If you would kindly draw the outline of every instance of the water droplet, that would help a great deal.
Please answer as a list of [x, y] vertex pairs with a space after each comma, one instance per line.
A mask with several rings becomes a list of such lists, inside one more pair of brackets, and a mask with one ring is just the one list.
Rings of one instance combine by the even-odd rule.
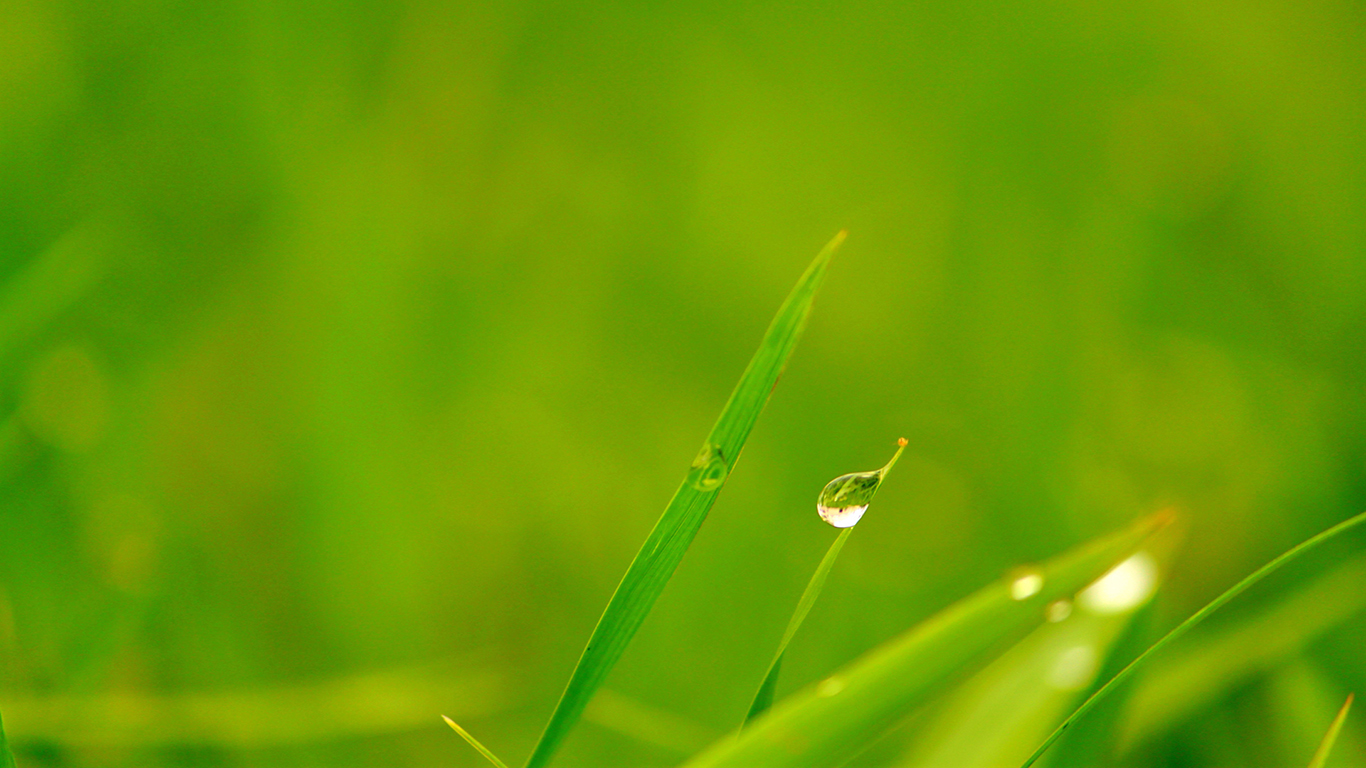
[[844, 690], [845, 684], [842, 678], [835, 676], [822, 681], [817, 688], [818, 695], [825, 697], [835, 696]]
[[1048, 605], [1045, 610], [1046, 620], [1052, 623], [1057, 623], [1066, 619], [1071, 615], [1073, 608], [1071, 602], [1066, 600], [1058, 600]]
[[885, 466], [877, 470], [843, 475], [829, 482], [819, 494], [817, 506], [818, 513], [822, 520], [837, 528], [847, 528], [857, 524], [866, 511], [873, 497], [888, 473], [903, 452], [907, 442], [904, 437], [898, 440], [898, 450]]
[[1156, 561], [1146, 552], [1138, 552], [1121, 563], [1077, 595], [1079, 605], [1090, 612], [1101, 615], [1113, 615], [1136, 609], [1150, 598], [1155, 590], [1158, 575]]
[[720, 446], [713, 443], [707, 443], [701, 449], [694, 460], [687, 478], [688, 483], [697, 490], [707, 492], [718, 489], [723, 483], [729, 470]]
[[1039, 593], [1042, 589], [1044, 582], [1043, 574], [1036, 569], [1022, 568], [1011, 574], [1010, 593], [1012, 598], [1018, 601], [1025, 600]]

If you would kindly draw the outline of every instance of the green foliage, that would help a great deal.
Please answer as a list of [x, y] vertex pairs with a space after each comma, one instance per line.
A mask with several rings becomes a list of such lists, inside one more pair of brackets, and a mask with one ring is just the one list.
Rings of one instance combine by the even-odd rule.
[[992, 583], [834, 673], [830, 677], [785, 699], [734, 738], [721, 740], [686, 764], [687, 768], [817, 768], [840, 765], [952, 679], [1006, 641], [1018, 637], [1023, 630], [1044, 622], [1046, 605], [1060, 598], [1070, 597], [1136, 550], [1167, 518], [1148, 518], [1127, 530], [1077, 548], [1042, 565], [1036, 570]]
[[831, 257], [846, 236], [842, 231], [823, 248], [784, 301], [712, 429], [689, 474], [677, 491], [625, 574], [599, 620], [544, 731], [528, 761], [527, 768], [538, 768], [548, 763], [630, 641], [669, 580], [709, 512], [798, 341]]
[[1096, 691], [1053, 732], [1024, 764], [1023, 768], [1033, 765], [1063, 733], [1094, 707], [1117, 686], [1137, 671], [1149, 658], [1180, 637], [1244, 591], [1301, 555], [1366, 521], [1366, 511], [1339, 523], [1286, 551], [1241, 580], [1171, 630], [1142, 653]]

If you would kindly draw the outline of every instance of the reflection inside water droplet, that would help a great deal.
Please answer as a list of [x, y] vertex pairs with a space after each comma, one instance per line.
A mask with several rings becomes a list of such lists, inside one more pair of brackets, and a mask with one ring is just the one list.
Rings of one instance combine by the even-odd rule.
[[1070, 616], [1072, 612], [1072, 605], [1070, 601], [1064, 600], [1059, 600], [1049, 604], [1045, 610], [1045, 615], [1048, 622], [1055, 623], [1061, 622]]
[[707, 443], [701, 449], [694, 460], [687, 478], [688, 483], [697, 490], [707, 492], [715, 490], [722, 485], [728, 473], [728, 468], [720, 446], [713, 443]]
[[818, 505], [818, 513], [824, 521], [837, 528], [847, 528], [857, 524], [867, 509], [868, 505], [841, 507], [829, 507]]
[[822, 520], [837, 528], [849, 528], [860, 521], [879, 487], [907, 444], [903, 437], [898, 442], [898, 450], [887, 464], [878, 470], [842, 475], [829, 482], [823, 489], [818, 497], [817, 510]]
[[841, 678], [837, 677], [831, 677], [821, 682], [817, 689], [818, 696], [829, 697], [836, 695], [844, 690], [845, 684]]
[[1016, 600], [1025, 600], [1039, 593], [1042, 589], [1044, 582], [1043, 574], [1036, 570], [1023, 569], [1013, 575], [1010, 585], [1010, 593], [1012, 598]]

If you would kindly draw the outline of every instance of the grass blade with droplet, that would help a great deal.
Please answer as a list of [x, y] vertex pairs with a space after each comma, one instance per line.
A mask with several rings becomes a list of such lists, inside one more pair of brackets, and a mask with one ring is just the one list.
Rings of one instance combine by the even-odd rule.
[[805, 589], [779, 643], [777, 650], [742, 725], [747, 725], [755, 718], [771, 706], [785, 650], [810, 611], [823, 588], [832, 567], [853, 529], [850, 527], [843, 530], [837, 537], [823, 558]]
[[[882, 468], [873, 472], [841, 476], [826, 486], [818, 500], [818, 510], [824, 520], [843, 529], [823, 558], [802, 594], [760, 686], [743, 723], [742, 728], [771, 706], [785, 650], [820, 595], [832, 567], [852, 530], [863, 514], [861, 510], [855, 514], [847, 525], [836, 525], [844, 521], [827, 517], [832, 511], [839, 517], [840, 506], [827, 507], [823, 502], [833, 486], [847, 483], [847, 479], [867, 475], [876, 476], [876, 481], [864, 491], [866, 497], [855, 500], [865, 510], [878, 489], [907, 446], [907, 441], [905, 437], [898, 439], [898, 449], [890, 461]], [[832, 495], [838, 495], [838, 489]]]
[[1323, 768], [1332, 749], [1353, 702], [1354, 694], [1349, 694], [1334, 720], [1307, 768]]
[[1285, 552], [1243, 579], [1216, 598], [1169, 632], [1122, 669], [1086, 700], [1061, 724], [1057, 727], [1021, 767], [1026, 768], [1034, 764], [1063, 733], [1088, 712], [1119, 684], [1123, 682], [1155, 653], [1181, 636], [1244, 591], [1295, 558], [1346, 531], [1366, 521], [1366, 511], [1327, 529]]
[[956, 677], [1031, 627], [1044, 623], [1045, 606], [1088, 585], [1133, 552], [1170, 518], [1166, 514], [1146, 519], [1127, 530], [1094, 541], [1051, 560], [1032, 574], [1027, 595], [1013, 589], [1012, 578], [996, 581], [861, 657], [828, 679], [784, 699], [742, 731], [737, 738], [724, 738], [686, 764], [686, 768], [820, 768], [841, 764]]
[[544, 768], [581, 715], [588, 702], [625, 649], [676, 568], [709, 511], [798, 340], [831, 257], [846, 236], [843, 230], [822, 249], [783, 303], [713, 427], [689, 477], [685, 479], [635, 557], [600, 618], [543, 733], [527, 763], [527, 768]]
[[3, 717], [0, 717], [0, 768], [16, 768], [16, 764], [9, 746], [5, 732], [3, 722]]
[[449, 717], [443, 715], [442, 717], [446, 724], [450, 727], [478, 752], [497, 768], [508, 768], [506, 764], [502, 761], [491, 751]]

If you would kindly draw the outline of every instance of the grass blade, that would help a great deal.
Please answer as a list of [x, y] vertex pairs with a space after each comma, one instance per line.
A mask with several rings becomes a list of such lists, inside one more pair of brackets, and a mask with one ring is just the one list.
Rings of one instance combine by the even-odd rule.
[[1206, 707], [1257, 676], [1282, 667], [1313, 641], [1366, 610], [1366, 557], [1356, 557], [1318, 577], [1274, 603], [1214, 632], [1205, 631], [1151, 662], [1141, 680], [1135, 681], [1120, 729], [1120, 750], [1126, 752], [1190, 719]]
[[1030, 627], [1044, 622], [1045, 606], [1061, 597], [1070, 597], [1132, 553], [1171, 517], [1159, 514], [1126, 530], [1079, 547], [1019, 577], [996, 581], [858, 659], [828, 679], [783, 700], [741, 732], [738, 738], [724, 738], [686, 764], [686, 768], [816, 768], [838, 765], [956, 677], [962, 669], [978, 661]]
[[508, 768], [508, 766], [502, 761], [491, 751], [449, 717], [442, 715], [443, 720], [457, 733], [478, 752], [497, 768]]
[[679, 488], [625, 573], [597, 624], [546, 727], [528, 761], [527, 768], [542, 768], [548, 763], [630, 641], [678, 565], [720, 491], [799, 338], [832, 255], [846, 237], [842, 230], [816, 257], [782, 305], [707, 438], [689, 476]]
[[[830, 571], [853, 528], [851, 523], [835, 540], [820, 563], [800, 598], [793, 615], [790, 619], [780, 643], [743, 723], [742, 728], [771, 706], [785, 650], [808, 614], [822, 591]], [[872, 489], [872, 494], [876, 491], [908, 445], [905, 437], [898, 439], [898, 449], [889, 462], [882, 468], [872, 473], [855, 473], [863, 475], [877, 474], [877, 482]], [[822, 500], [830, 486], [839, 483], [842, 478], [836, 478], [821, 494]], [[872, 502], [871, 493], [863, 503]], [[818, 504], [824, 518], [824, 508]]]
[[0, 768], [16, 768], [16, 764], [9, 746], [3, 724], [3, 718], [0, 716]]
[[1059, 737], [1155, 653], [1181, 636], [1244, 591], [1295, 558], [1346, 531], [1366, 521], [1366, 511], [1337, 524], [1283, 553], [1234, 585], [1169, 632], [1122, 669], [1078, 707], [1063, 723], [1059, 725], [1022, 766], [1026, 768], [1034, 764]]
[[855, 530], [851, 527], [843, 530], [837, 537], [825, 555], [808, 583], [788, 624], [772, 661], [742, 725], [747, 725], [755, 718], [771, 706], [785, 650], [808, 614], [823, 588], [832, 567], [849, 536]]
[[1345, 702], [1330, 726], [1314, 756], [1308, 768], [1323, 768], [1345, 721], [1354, 699], [1354, 694], [1349, 694]]

